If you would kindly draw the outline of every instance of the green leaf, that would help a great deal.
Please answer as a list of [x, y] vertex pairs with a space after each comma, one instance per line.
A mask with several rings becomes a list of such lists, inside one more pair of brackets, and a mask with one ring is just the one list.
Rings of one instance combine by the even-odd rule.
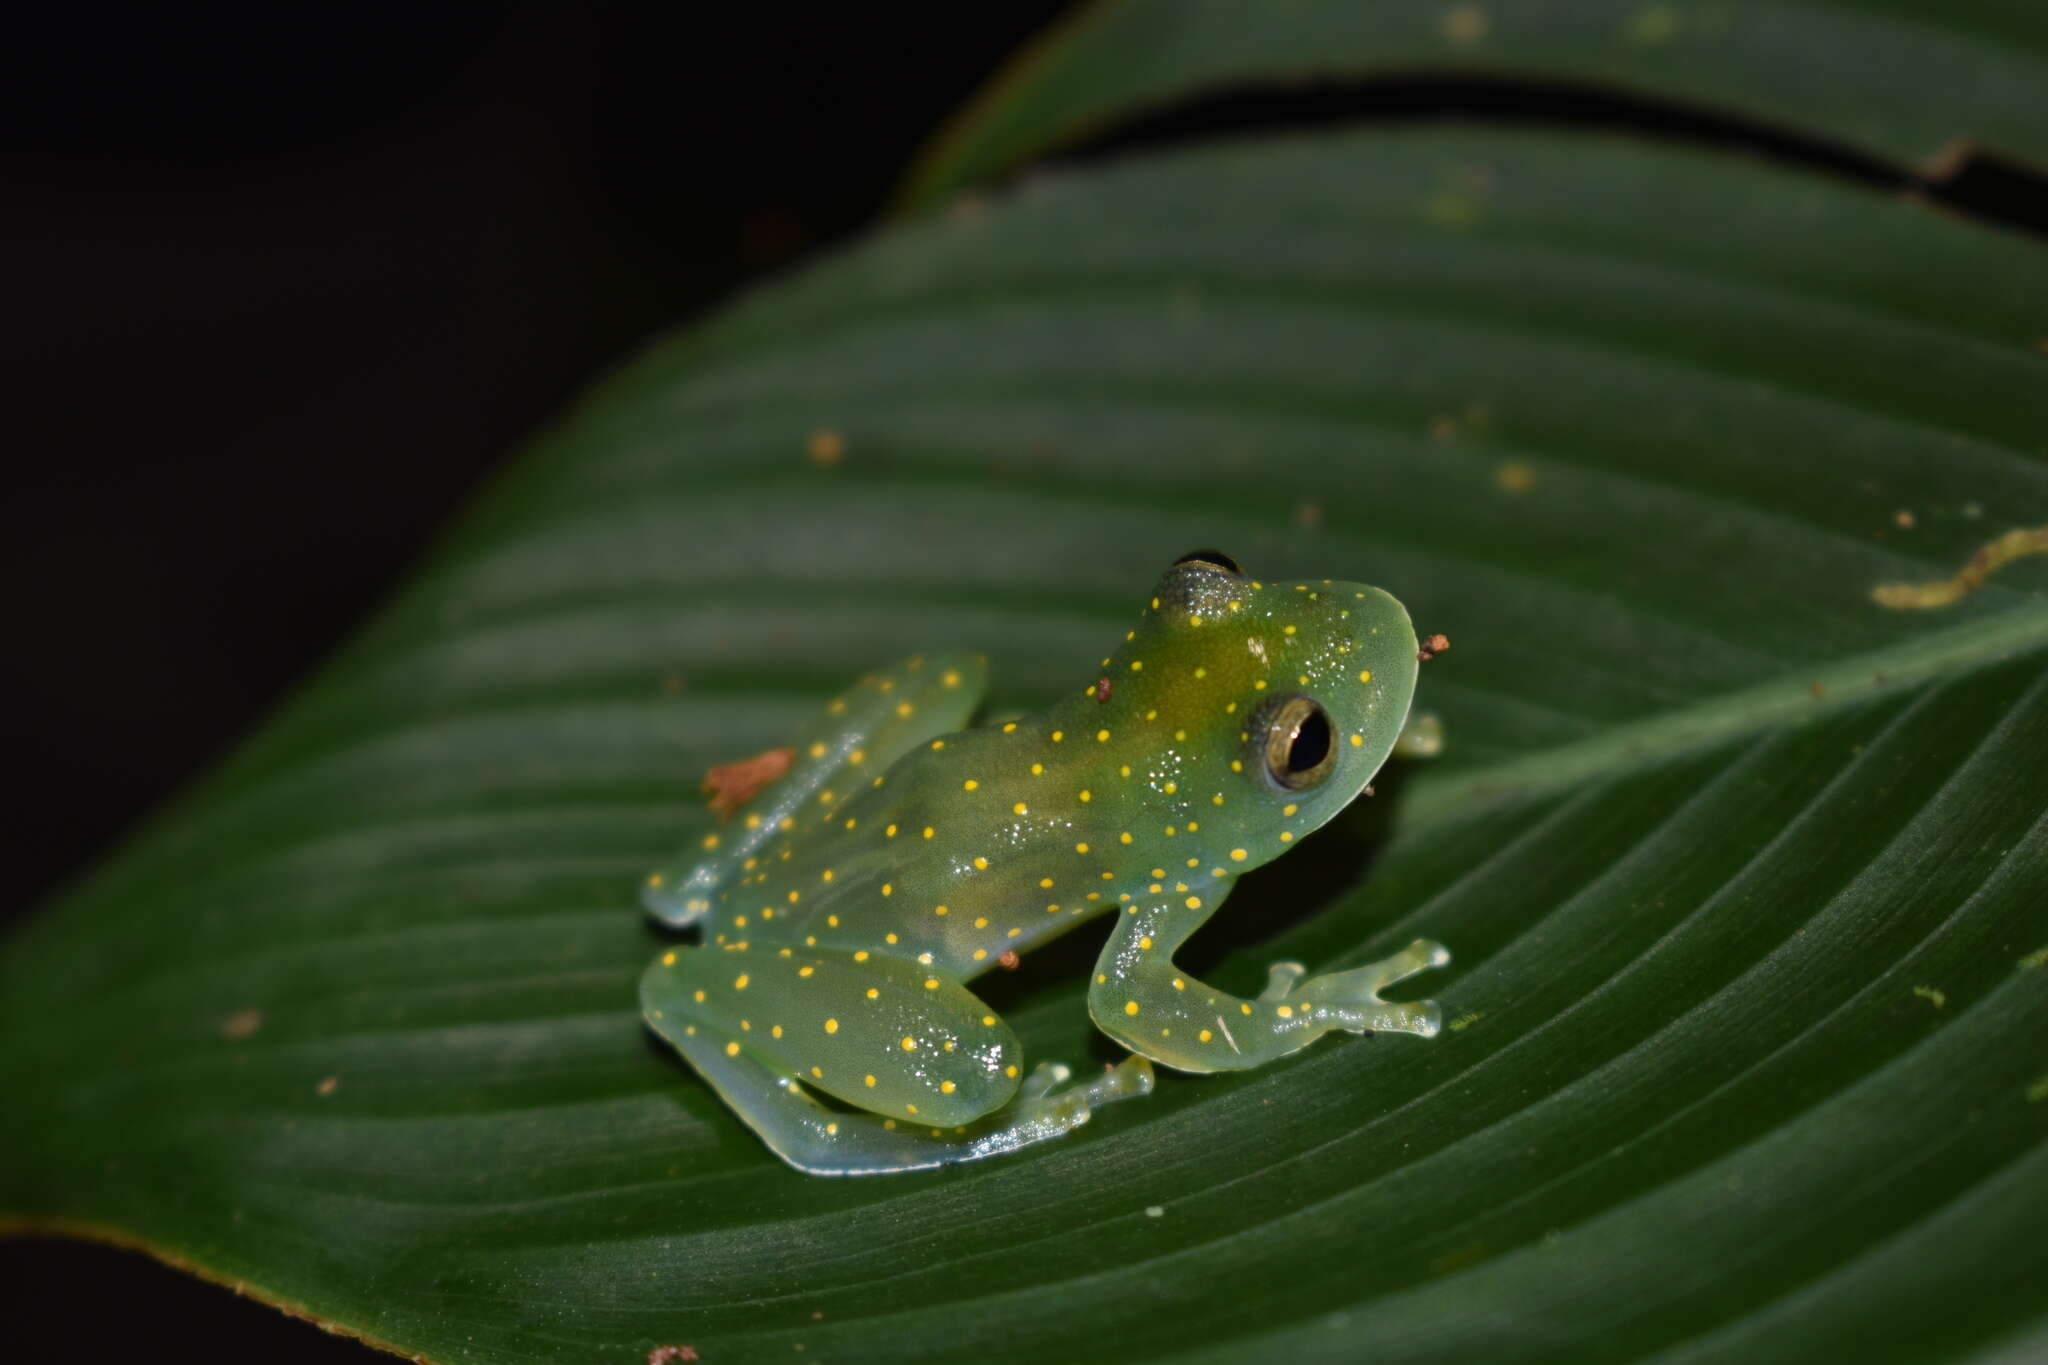
[[1181, 100], [1220, 92], [1415, 75], [1455, 75], [1602, 86], [1801, 130], [1876, 157], [1939, 174], [1957, 152], [1977, 144], [2048, 166], [2048, 6], [2021, 0], [1555, 0], [1540, 4], [1472, 0], [1097, 0], [1041, 40], [985, 90], [926, 155], [905, 192], [912, 205], [929, 205], [1054, 147]]
[[[115, 1235], [400, 1350], [447, 1362], [641, 1361], [656, 1344], [693, 1344], [705, 1360], [1953, 1360], [2048, 1343], [2039, 1243], [2048, 1219], [2048, 674], [2048, 558], [2020, 559], [1945, 609], [1879, 607], [1876, 584], [1944, 578], [2000, 532], [2048, 520], [2039, 245], [1779, 169], [1601, 138], [1436, 133], [1271, 140], [1037, 182], [1003, 203], [889, 232], [656, 349], [592, 395], [482, 501], [418, 579], [283, 715], [0, 955], [0, 1206], [18, 1223]], [[1454, 645], [1422, 678], [1450, 740], [1437, 767], [1403, 775], [1241, 889], [1196, 946], [1201, 970], [1248, 988], [1276, 956], [1349, 966], [1426, 933], [1458, 954], [1432, 988], [1455, 1023], [1437, 1041], [1339, 1039], [1240, 1077], [1176, 1078], [1045, 1148], [936, 1174], [826, 1181], [784, 1169], [639, 1023], [634, 981], [664, 937], [634, 907], [635, 879], [709, 823], [694, 786], [706, 765], [775, 744], [853, 672], [922, 647], [986, 647], [1002, 707], [1039, 704], [1088, 673], [1169, 558], [1208, 543], [1271, 575], [1324, 574], [1385, 584]], [[1104, 1059], [1081, 1007], [1089, 931], [989, 990], [1035, 1056]]]

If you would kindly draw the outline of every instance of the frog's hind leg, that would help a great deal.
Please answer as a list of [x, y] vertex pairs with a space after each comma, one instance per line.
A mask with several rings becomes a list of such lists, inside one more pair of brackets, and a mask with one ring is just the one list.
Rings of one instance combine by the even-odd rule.
[[[676, 1048], [777, 1155], [797, 1169], [816, 1174], [862, 1174], [912, 1170], [992, 1156], [1061, 1135], [1087, 1121], [1096, 1106], [1151, 1091], [1150, 1063], [1136, 1056], [1080, 1085], [1058, 1090], [1068, 1070], [1048, 1063], [1020, 1083], [1015, 1078], [1015, 1037], [961, 985], [912, 964], [877, 958], [855, 965], [850, 954], [677, 948], [660, 955], [642, 978], [642, 1006], [649, 1024]], [[956, 1022], [992, 1043], [944, 1048], [947, 1030]], [[977, 1056], [981, 1069], [1003, 1077], [993, 1094], [970, 1095]], [[883, 1113], [829, 1109], [813, 1091], [889, 1110]], [[985, 1113], [1014, 1090], [1016, 1101]]]
[[788, 770], [733, 810], [727, 824], [704, 834], [670, 866], [659, 869], [642, 882], [641, 898], [647, 910], [671, 926], [685, 927], [710, 912], [736, 872], [793, 821], [799, 808], [827, 812], [874, 782], [894, 760], [918, 745], [966, 726], [986, 688], [987, 660], [978, 654], [947, 652], [915, 657], [863, 677], [837, 697], [795, 737]]
[[829, 1109], [797, 1078], [773, 1067], [708, 1026], [685, 1026], [663, 1033], [777, 1157], [801, 1172], [818, 1175], [861, 1175], [915, 1171], [997, 1155], [1060, 1136], [1089, 1121], [1096, 1106], [1152, 1091], [1154, 1076], [1149, 1062], [1135, 1055], [1083, 1085], [1025, 1100], [974, 1123], [943, 1128], [861, 1112]]

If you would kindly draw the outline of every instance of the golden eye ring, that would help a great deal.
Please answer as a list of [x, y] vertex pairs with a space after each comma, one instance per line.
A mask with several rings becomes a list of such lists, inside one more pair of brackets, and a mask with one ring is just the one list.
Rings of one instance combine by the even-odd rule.
[[1294, 693], [1272, 696], [1260, 706], [1249, 729], [1250, 741], [1269, 780], [1285, 791], [1301, 791], [1322, 784], [1334, 769], [1338, 750], [1335, 731], [1324, 708], [1312, 698]]

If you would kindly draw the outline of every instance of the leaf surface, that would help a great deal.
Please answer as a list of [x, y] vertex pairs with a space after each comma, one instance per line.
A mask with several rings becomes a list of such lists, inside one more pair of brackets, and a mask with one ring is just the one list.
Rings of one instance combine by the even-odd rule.
[[908, 202], [927, 206], [1046, 151], [1187, 99], [1244, 91], [1309, 89], [1341, 83], [1452, 76], [1604, 88], [1797, 131], [1896, 164], [1936, 174], [1960, 147], [1978, 145], [2048, 167], [2048, 8], [2023, 0], [1551, 0], [1540, 3], [1431, 0], [1096, 0], [1028, 49], [966, 109], [927, 154], [908, 186]]
[[[416, 580], [287, 711], [0, 954], [0, 1207], [18, 1219], [111, 1231], [401, 1350], [448, 1362], [635, 1361], [670, 1343], [718, 1360], [1497, 1360], [2016, 1359], [2048, 1337], [2039, 1243], [2048, 1214], [2048, 674], [2048, 558], [2022, 559], [1944, 610], [1880, 608], [1875, 584], [1943, 578], [2001, 530], [2048, 521], [2039, 246], [1780, 169], [1603, 138], [1432, 133], [1293, 137], [1045, 179], [979, 212], [899, 227], [655, 348], [591, 395], [482, 500]], [[708, 765], [775, 745], [855, 671], [919, 648], [981, 646], [995, 657], [996, 707], [1033, 706], [1082, 681], [1168, 559], [1212, 543], [1261, 572], [1378, 582], [1454, 643], [1422, 679], [1450, 746], [1244, 885], [1195, 945], [1191, 966], [1247, 989], [1274, 957], [1353, 966], [1423, 933], [1458, 955], [1431, 988], [1454, 1023], [1438, 1041], [1337, 1039], [1243, 1077], [1173, 1078], [1056, 1145], [941, 1173], [831, 1181], [783, 1169], [639, 1023], [634, 980], [664, 938], [634, 907], [635, 879], [709, 823], [695, 784]], [[1034, 1056], [1104, 1059], [1081, 1004], [1092, 931], [990, 988]]]

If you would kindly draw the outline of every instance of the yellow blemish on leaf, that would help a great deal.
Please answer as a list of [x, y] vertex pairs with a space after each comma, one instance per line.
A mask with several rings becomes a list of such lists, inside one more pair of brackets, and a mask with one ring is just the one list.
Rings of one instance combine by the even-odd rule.
[[1439, 29], [1445, 39], [1460, 46], [1474, 43], [1485, 37], [1489, 28], [1489, 19], [1483, 8], [1476, 4], [1459, 4], [1446, 11], [1440, 22]]
[[1460, 1032], [1483, 1019], [1486, 1015], [1486, 1011], [1475, 1011], [1466, 1013], [1451, 1021], [1447, 1026], [1451, 1032]]
[[1936, 1009], [1944, 1008], [1946, 1001], [1945, 993], [1937, 988], [1924, 985], [1917, 985], [1912, 988], [1912, 994], [1917, 997], [1928, 1000]]
[[1978, 589], [1989, 576], [2011, 561], [2032, 554], [2048, 553], [2048, 526], [2012, 530], [1979, 548], [1964, 567], [1950, 578], [1920, 583], [1893, 582], [1880, 585], [1873, 590], [1872, 597], [1879, 605], [1894, 609], [1929, 609], [1951, 605]]

